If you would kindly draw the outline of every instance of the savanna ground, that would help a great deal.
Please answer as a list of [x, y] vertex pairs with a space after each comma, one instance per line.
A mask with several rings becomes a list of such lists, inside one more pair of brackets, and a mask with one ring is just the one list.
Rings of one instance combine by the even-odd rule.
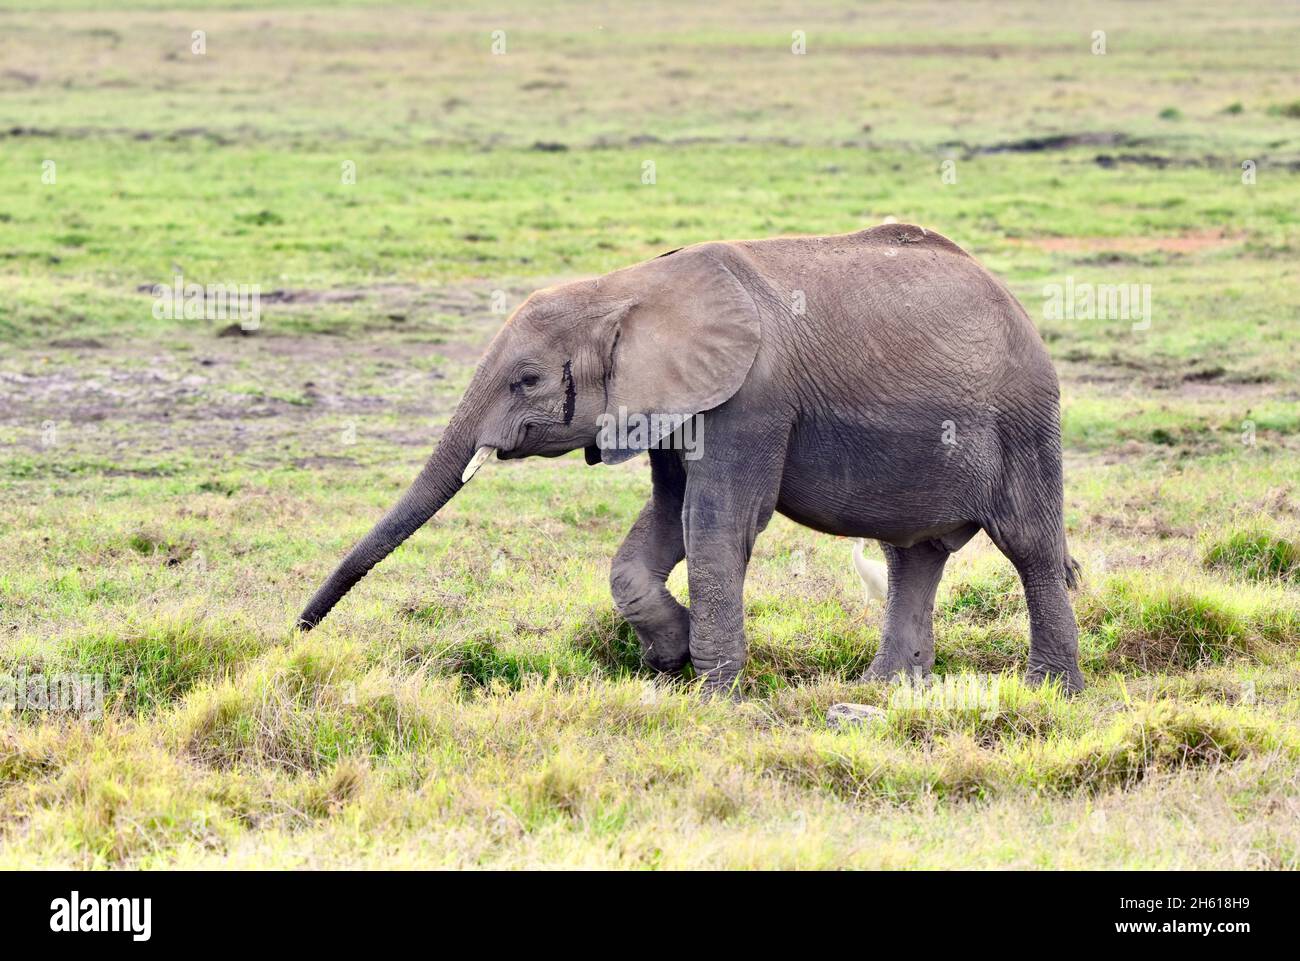
[[[0, 674], [103, 674], [107, 703], [102, 718], [28, 709], [0, 718], [0, 866], [1295, 867], [1300, 861], [1300, 282], [1300, 7], [1282, 2], [1047, 5], [764, 3], [560, 5], [493, 0], [469, 10], [339, 4], [94, 4], [2, 2], [0, 22]], [[1007, 281], [1037, 321], [1062, 376], [1069, 543], [1087, 578], [1075, 597], [1088, 690], [1074, 699], [1022, 687], [1028, 620], [1011, 568], [982, 535], [951, 561], [937, 604], [938, 673], [1002, 675], [998, 711], [891, 707], [892, 688], [856, 682], [880, 641], [880, 608], [864, 608], [846, 543], [776, 519], [758, 542], [746, 589], [751, 655], [742, 704], [711, 701], [647, 675], [607, 592], [607, 563], [649, 489], [644, 457], [618, 468], [585, 468], [580, 457], [494, 464], [305, 637], [290, 629], [301, 603], [415, 474], [507, 305], [544, 282], [602, 272], [696, 240], [855, 230], [892, 216], [945, 232]], [[233, 337], [229, 321], [155, 319], [151, 284], [186, 281], [261, 285], [261, 329]], [[1046, 284], [1150, 284], [1150, 329], [1125, 320], [1045, 317]], [[887, 707], [886, 720], [844, 732], [827, 729], [825, 710], [841, 700]], [[807, 54], [791, 54], [793, 30], [806, 31]]]

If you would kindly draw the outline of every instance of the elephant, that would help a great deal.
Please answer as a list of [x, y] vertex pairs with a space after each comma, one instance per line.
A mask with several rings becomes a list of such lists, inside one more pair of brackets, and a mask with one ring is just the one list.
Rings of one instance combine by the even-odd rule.
[[[587, 464], [615, 464], [648, 450], [652, 493], [612, 560], [610, 583], [616, 607], [634, 629], [647, 667], [670, 674], [691, 664], [707, 692], [734, 692], [747, 658], [742, 587], [756, 539], [776, 512], [819, 532], [880, 541], [886, 557], [888, 590], [879, 648], [865, 678], [929, 675], [934, 664], [933, 607], [945, 561], [982, 529], [1015, 567], [1023, 586], [1030, 620], [1027, 680], [1082, 690], [1077, 628], [1068, 592], [1080, 572], [1065, 543], [1058, 381], [1032, 319], [1005, 286], [955, 243], [924, 227], [895, 222], [848, 234], [698, 243], [592, 279], [564, 283], [534, 292], [513, 312], [491, 342], [429, 460], [396, 504], [348, 553], [302, 611], [297, 626], [311, 630], [358, 580], [442, 508], [493, 452], [501, 460], [585, 450]], [[669, 573], [686, 560], [689, 607], [680, 604], [665, 587]], [[652, 426], [634, 431], [606, 430], [614, 420]], [[680, 443], [687, 425], [697, 428], [693, 450]]]

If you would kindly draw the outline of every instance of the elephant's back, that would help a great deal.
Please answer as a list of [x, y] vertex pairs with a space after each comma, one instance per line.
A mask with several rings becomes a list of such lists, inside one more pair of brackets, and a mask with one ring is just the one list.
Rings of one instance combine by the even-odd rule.
[[1038, 386], [1056, 391], [1056, 378], [1042, 340], [1026, 311], [1000, 280], [951, 240], [927, 228], [908, 224], [887, 224], [850, 234], [821, 237], [796, 237], [736, 244], [773, 292], [772, 321], [785, 352], [805, 362], [813, 354], [834, 355], [843, 368], [863, 367], [867, 388], [876, 390], [915, 389], [919, 380], [986, 397]]

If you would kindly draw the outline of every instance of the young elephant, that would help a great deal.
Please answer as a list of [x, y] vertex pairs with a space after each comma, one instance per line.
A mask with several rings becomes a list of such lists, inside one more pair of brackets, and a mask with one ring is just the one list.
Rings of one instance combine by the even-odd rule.
[[[846, 235], [698, 244], [598, 278], [539, 290], [517, 309], [493, 340], [430, 460], [402, 498], [346, 556], [299, 617], [304, 630], [315, 626], [353, 585], [447, 502], [494, 451], [501, 460], [586, 449], [588, 463], [616, 463], [650, 449], [652, 494], [613, 561], [611, 584], [617, 607], [637, 631], [647, 665], [669, 673], [691, 662], [710, 688], [730, 688], [746, 661], [742, 587], [753, 544], [775, 511], [824, 533], [881, 540], [887, 557], [889, 589], [881, 647], [867, 673], [871, 679], [930, 670], [935, 659], [931, 624], [934, 596], [946, 559], [982, 528], [1020, 573], [1030, 616], [1029, 679], [1056, 678], [1078, 691], [1077, 630], [1066, 589], [1074, 570], [1064, 542], [1057, 378], [1031, 319], [1004, 286], [952, 242], [923, 228], [894, 223]], [[666, 449], [658, 442], [695, 414], [697, 450]], [[669, 572], [685, 558], [691, 607], [681, 606], [664, 587]]]

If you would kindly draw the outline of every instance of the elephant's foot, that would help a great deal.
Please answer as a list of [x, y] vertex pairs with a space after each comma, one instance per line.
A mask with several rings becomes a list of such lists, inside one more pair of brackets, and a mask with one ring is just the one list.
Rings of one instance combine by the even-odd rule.
[[903, 679], [914, 683], [930, 676], [935, 660], [934, 642], [932, 634], [933, 604], [936, 590], [950, 551], [948, 547], [931, 542], [922, 542], [907, 548], [882, 543], [888, 567], [888, 595], [880, 649], [864, 676], [866, 680], [888, 680]]
[[689, 615], [687, 610], [679, 605], [670, 608], [665, 605], [656, 609], [654, 618], [645, 616], [648, 612], [642, 610], [642, 623], [633, 625], [642, 649], [642, 661], [646, 667], [663, 674], [679, 674], [690, 661], [689, 642]]
[[[1030, 637], [1026, 683], [1037, 686], [1047, 681], [1058, 681], [1069, 694], [1082, 691], [1085, 685], [1078, 661], [1078, 629], [1067, 590], [1067, 580], [1075, 580], [1077, 564], [1066, 555], [1062, 562], [1061, 532], [1054, 527], [1046, 530], [1023, 524], [986, 528], [997, 546], [1015, 566], [1024, 587], [1030, 625]], [[1044, 507], [1051, 507], [1043, 516], [1060, 517], [1059, 489], [1056, 499]]]
[[896, 646], [882, 647], [869, 666], [862, 679], [868, 681], [920, 680], [930, 676], [934, 663], [933, 650], [919, 645], [909, 647], [905, 645], [901, 648]]
[[1028, 660], [1027, 681], [1034, 685], [1053, 679], [1059, 681], [1068, 693], [1077, 693], [1085, 687], [1078, 659], [1078, 629], [1069, 601], [1063, 575], [1054, 567], [1047, 572], [1035, 575], [1032, 569], [1022, 573], [1030, 619], [1030, 643]]
[[1074, 694], [1081, 692], [1085, 686], [1083, 675], [1077, 664], [1069, 664], [1053, 665], [1040, 662], [1036, 664], [1032, 658], [1025, 679], [1028, 685], [1037, 686], [1050, 681], [1058, 682], [1067, 693]]
[[699, 688], [700, 697], [706, 701], [729, 701], [735, 703], [744, 703], [744, 699], [738, 679], [734, 678], [730, 683], [712, 683], [706, 678]]
[[690, 623], [688, 610], [673, 599], [660, 581], [653, 580], [640, 569], [633, 567], [622, 571], [616, 569], [613, 580], [615, 596], [620, 611], [633, 628], [641, 648], [643, 664], [652, 670], [666, 674], [679, 673], [690, 661], [689, 641]]
[[642, 652], [642, 660], [646, 667], [663, 674], [671, 674], [680, 673], [690, 661], [688, 643], [670, 636], [659, 636], [652, 639], [641, 638]]
[[736, 701], [741, 700], [740, 689], [740, 678], [743, 660], [704, 661], [693, 657], [692, 664], [699, 681], [702, 695], [707, 698], [726, 698]]

